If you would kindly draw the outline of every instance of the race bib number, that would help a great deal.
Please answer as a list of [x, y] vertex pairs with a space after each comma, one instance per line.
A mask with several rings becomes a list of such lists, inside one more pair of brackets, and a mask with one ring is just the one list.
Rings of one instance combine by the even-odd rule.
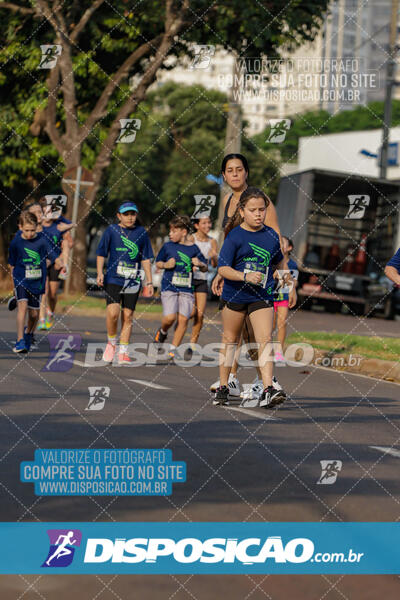
[[[260, 282], [258, 284], [254, 284], [250, 282], [252, 285], [256, 285], [259, 287], [265, 288], [268, 280], [269, 267], [257, 267], [252, 265], [250, 266], [254, 268], [246, 268], [244, 269], [244, 273], [246, 274], [254, 272], [259, 272], [262, 274], [262, 278]], [[247, 274], [246, 277], [247, 279]]]
[[42, 270], [40, 267], [26, 266], [25, 273], [25, 278], [30, 280], [34, 280], [41, 279], [42, 275]]
[[192, 273], [188, 273], [174, 272], [172, 279], [172, 284], [176, 286], [177, 287], [191, 287], [192, 283]]
[[129, 265], [123, 262], [119, 262], [117, 266], [117, 275], [126, 279], [137, 279], [138, 277], [139, 270], [137, 264], [133, 265]]

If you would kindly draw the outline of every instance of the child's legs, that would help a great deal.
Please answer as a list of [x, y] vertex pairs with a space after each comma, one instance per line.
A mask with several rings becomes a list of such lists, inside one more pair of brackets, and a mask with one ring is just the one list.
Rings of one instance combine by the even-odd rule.
[[132, 328], [133, 317], [134, 311], [128, 308], [123, 307], [121, 313], [121, 325], [120, 340], [120, 344], [129, 344]]
[[178, 293], [170, 291], [161, 291], [161, 298], [163, 310], [163, 315], [162, 320], [161, 327], [164, 332], [167, 332], [174, 323], [176, 321], [179, 308], [179, 302]]
[[46, 281], [45, 288], [45, 292], [42, 296], [41, 298], [40, 311], [40, 316], [39, 314], [40, 319], [44, 321], [46, 316], [46, 311], [47, 301], [49, 286], [49, 280], [47, 276]]
[[288, 312], [289, 310], [288, 306], [278, 306], [277, 312], [277, 339], [280, 343], [283, 352], [286, 335], [287, 323]]
[[255, 339], [259, 346], [258, 350], [259, 362], [259, 369], [260, 369], [264, 387], [268, 387], [272, 385], [273, 365], [271, 341], [273, 318], [273, 307], [269, 308], [264, 308], [256, 310], [250, 313], [249, 317], [253, 328]]
[[220, 353], [219, 369], [220, 373], [220, 386], [227, 385], [229, 376], [237, 347], [240, 339], [246, 313], [233, 310], [225, 306], [222, 311], [223, 332], [222, 339], [222, 345]]
[[28, 311], [28, 316], [27, 333], [34, 333], [37, 323], [39, 319], [39, 308], [30, 308], [29, 306]]
[[107, 333], [108, 337], [114, 337], [117, 335], [118, 323], [120, 312], [120, 304], [115, 302], [107, 304], [106, 312], [106, 321]]
[[[246, 317], [243, 329], [243, 341], [248, 344], [255, 344], [256, 341], [252, 325], [249, 316]], [[254, 348], [249, 350], [249, 355], [254, 364], [256, 368], [258, 378], [261, 379], [261, 373], [260, 369], [258, 365], [258, 349]]]
[[186, 292], [178, 293], [178, 319], [172, 342], [172, 345], [179, 346], [183, 338], [187, 328], [188, 321], [192, 313], [194, 305], [194, 295]]
[[17, 307], [17, 341], [23, 338], [25, 324], [28, 307], [28, 299], [19, 299]]
[[139, 290], [135, 291], [130, 291], [129, 287], [121, 293], [122, 297], [121, 325], [120, 340], [120, 344], [129, 344], [130, 339], [132, 330], [133, 317], [137, 302], [139, 294]]
[[60, 284], [60, 281], [49, 281], [48, 288], [48, 298], [47, 296], [48, 307], [51, 312], [54, 313], [57, 301], [57, 292], [59, 288]]
[[207, 294], [203, 292], [195, 292], [195, 304], [194, 321], [192, 329], [191, 338], [191, 343], [196, 343], [199, 337], [201, 329], [203, 325], [205, 311], [207, 299]]
[[179, 346], [185, 334], [187, 327], [189, 319], [189, 318], [179, 313], [178, 315], [177, 324], [172, 341], [172, 345], [176, 347]]

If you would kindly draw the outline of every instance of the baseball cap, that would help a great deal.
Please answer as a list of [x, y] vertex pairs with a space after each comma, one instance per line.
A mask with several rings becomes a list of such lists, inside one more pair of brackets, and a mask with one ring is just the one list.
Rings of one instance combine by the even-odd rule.
[[137, 213], [138, 213], [138, 209], [135, 203], [131, 202], [123, 202], [119, 207], [117, 212], [121, 213], [122, 214], [129, 211], [134, 211]]

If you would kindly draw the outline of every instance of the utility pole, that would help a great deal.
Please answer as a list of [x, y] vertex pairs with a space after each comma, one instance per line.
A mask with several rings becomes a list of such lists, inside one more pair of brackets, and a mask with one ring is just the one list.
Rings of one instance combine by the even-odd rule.
[[[241, 91], [240, 79], [241, 73], [239, 63], [235, 55], [232, 72], [233, 76], [232, 86], [230, 92], [227, 117], [226, 133], [224, 151], [224, 155], [231, 153], [239, 153], [241, 148], [242, 120], [239, 99]], [[218, 218], [219, 242], [221, 243], [223, 238], [222, 223], [224, 213], [223, 198], [227, 190], [223, 183], [220, 188], [220, 200], [218, 214]]]
[[391, 19], [390, 26], [389, 57], [387, 63], [386, 92], [384, 110], [384, 119], [382, 131], [382, 141], [380, 157], [380, 177], [385, 180], [387, 176], [388, 151], [390, 131], [392, 115], [392, 91], [395, 84], [396, 52], [397, 54], [397, 32], [398, 16], [399, 0], [392, 0]]

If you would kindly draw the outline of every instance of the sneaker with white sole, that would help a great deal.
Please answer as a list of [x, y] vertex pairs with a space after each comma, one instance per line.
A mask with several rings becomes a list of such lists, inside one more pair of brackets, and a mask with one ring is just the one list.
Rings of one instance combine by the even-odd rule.
[[283, 403], [285, 401], [286, 397], [283, 391], [277, 390], [270, 386], [264, 390], [261, 396], [259, 406], [265, 408], [269, 409], [274, 407], [279, 404]]
[[118, 356], [118, 365], [121, 366], [127, 366], [131, 365], [132, 361], [128, 354], [126, 352], [124, 353], [119, 353]]
[[213, 400], [213, 405], [224, 405], [228, 403], [229, 389], [227, 386], [221, 386], [217, 388], [215, 392], [215, 396]]
[[111, 342], [108, 342], [104, 351], [102, 358], [103, 362], [112, 363], [115, 355], [116, 349], [116, 344], [112, 344]]
[[279, 391], [283, 391], [283, 389], [282, 387], [279, 383], [276, 377], [274, 375], [272, 378], [272, 387], [277, 390]]
[[[231, 374], [229, 376], [228, 382], [228, 386], [230, 395], [236, 397], [240, 397], [240, 384], [238, 378]], [[217, 381], [213, 383], [210, 387], [210, 391], [215, 392], [220, 386], [220, 380], [218, 379]]]

